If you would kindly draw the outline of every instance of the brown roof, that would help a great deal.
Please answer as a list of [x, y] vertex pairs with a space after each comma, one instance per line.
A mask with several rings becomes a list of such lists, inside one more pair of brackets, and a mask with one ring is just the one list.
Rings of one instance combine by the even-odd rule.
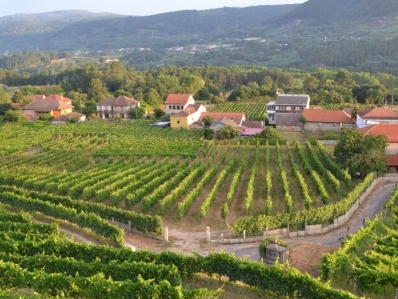
[[398, 114], [397, 114], [382, 107], [376, 107], [376, 108], [364, 110], [359, 112], [358, 114], [361, 118], [366, 119], [398, 119]]
[[187, 104], [189, 99], [191, 95], [189, 94], [169, 94], [166, 100], [165, 104]]
[[38, 95], [27, 95], [27, 98], [33, 100], [33, 101], [43, 99], [45, 98], [45, 95], [40, 94]]
[[398, 155], [388, 155], [384, 156], [387, 158], [387, 166], [394, 167], [398, 167]]
[[214, 122], [215, 121], [224, 118], [231, 118], [239, 126], [244, 119], [245, 118], [245, 114], [244, 113], [230, 112], [202, 112], [199, 118], [199, 121], [202, 121], [204, 116], [211, 116]]
[[39, 100], [33, 101], [33, 102], [22, 108], [22, 110], [31, 110], [39, 112], [50, 112], [54, 110], [58, 110], [72, 108], [74, 107], [72, 105], [58, 100], [52, 99], [41, 99]]
[[299, 113], [280, 113], [276, 115], [276, 119], [275, 119], [277, 127], [278, 126], [300, 126], [302, 125], [300, 121], [301, 115], [303, 114]]
[[61, 95], [55, 94], [51, 94], [44, 98], [47, 100], [55, 100], [53, 99], [60, 101], [71, 104], [72, 102], [73, 101], [69, 98], [65, 97]]
[[278, 95], [275, 101], [276, 103], [276, 105], [301, 105], [305, 106], [310, 99], [309, 95], [305, 94], [278, 94]]
[[306, 119], [307, 122], [330, 123], [337, 123], [354, 124], [355, 122], [356, 121], [352, 120], [350, 115], [344, 111], [342, 110], [338, 110], [316, 109], [305, 109], [303, 113], [303, 115]]
[[385, 134], [389, 142], [394, 143], [398, 143], [398, 124], [390, 124], [384, 123], [382, 124], [377, 124], [369, 126], [359, 129], [361, 131], [366, 135], [373, 134], [378, 135]]
[[264, 122], [262, 121], [243, 121], [242, 124], [242, 126], [244, 126], [248, 128], [256, 128], [263, 129], [264, 127]]
[[137, 103], [139, 103], [140, 102], [136, 100], [125, 96], [120, 95], [118, 98], [107, 98], [101, 101], [96, 105], [101, 106], [129, 106], [134, 105]]

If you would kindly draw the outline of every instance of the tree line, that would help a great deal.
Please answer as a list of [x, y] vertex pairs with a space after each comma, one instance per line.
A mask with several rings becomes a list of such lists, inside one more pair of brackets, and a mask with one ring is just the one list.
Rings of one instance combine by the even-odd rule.
[[[95, 111], [95, 104], [107, 97], [115, 97], [122, 95], [134, 98], [142, 102], [142, 106], [148, 106], [152, 108], [161, 107], [167, 97], [171, 93], [186, 93], [194, 95], [195, 100], [213, 103], [219, 103], [225, 101], [237, 102], [241, 101], [266, 102], [275, 99], [277, 91], [281, 93], [302, 93], [310, 95], [312, 104], [338, 104], [357, 103], [372, 106], [383, 105], [392, 101], [395, 88], [398, 84], [398, 77], [390, 74], [382, 73], [373, 74], [364, 72], [350, 72], [344, 69], [336, 70], [319, 68], [311, 72], [297, 69], [291, 69], [269, 68], [257, 66], [237, 66], [221, 67], [212, 65], [184, 67], [166, 66], [146, 71], [136, 71], [119, 61], [101, 64], [89, 63], [81, 66], [75, 65], [64, 65], [58, 68], [44, 69], [31, 73], [0, 69], [0, 83], [4, 84], [0, 92], [0, 102], [5, 103], [11, 100], [16, 103], [26, 104], [28, 94], [46, 94], [57, 93], [71, 98], [76, 109], [88, 109], [87, 113]], [[13, 86], [20, 86], [12, 95], [7, 92], [7, 88]]]

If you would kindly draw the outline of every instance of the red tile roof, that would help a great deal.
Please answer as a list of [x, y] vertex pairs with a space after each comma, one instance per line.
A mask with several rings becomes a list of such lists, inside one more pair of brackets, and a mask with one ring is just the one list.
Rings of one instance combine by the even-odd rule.
[[316, 109], [305, 109], [303, 113], [303, 115], [306, 119], [307, 122], [330, 123], [337, 123], [354, 124], [355, 122], [356, 121], [352, 120], [350, 115], [344, 111], [342, 110], [338, 110]]
[[125, 96], [120, 95], [118, 98], [107, 98], [97, 103], [97, 106], [133, 106], [139, 103], [140, 102], [136, 100]]
[[398, 143], [398, 124], [393, 124], [379, 123], [381, 124], [377, 124], [369, 126], [359, 129], [360, 131], [364, 132], [365, 135], [373, 134], [378, 135], [384, 134], [387, 138], [390, 143]]
[[53, 100], [62, 101], [62, 102], [71, 104], [72, 102], [73, 101], [69, 98], [65, 97], [61, 95], [55, 94], [51, 94], [44, 98], [47, 100]]
[[386, 155], [387, 161], [387, 166], [392, 167], [398, 167], [398, 155]]
[[165, 104], [187, 104], [189, 99], [191, 95], [189, 94], [169, 94], [166, 100]]
[[364, 110], [359, 112], [358, 114], [361, 118], [366, 119], [398, 119], [398, 114], [395, 113], [382, 107], [376, 107], [376, 108]]
[[200, 114], [199, 121], [202, 121], [203, 117], [206, 116], [211, 116], [214, 122], [215, 121], [224, 118], [229, 118], [233, 119], [236, 124], [239, 125], [241, 124], [245, 117], [245, 114], [243, 113], [221, 112], [204, 112]]
[[74, 107], [72, 105], [55, 99], [50, 99], [44, 98], [46, 99], [42, 99], [34, 101], [21, 109], [24, 110], [31, 110], [39, 112], [50, 112], [54, 110], [58, 110], [71, 109]]
[[185, 109], [184, 110], [177, 113], [172, 114], [171, 116], [184, 117], [188, 116], [198, 111], [198, 109], [203, 105], [199, 104], [191, 104]]

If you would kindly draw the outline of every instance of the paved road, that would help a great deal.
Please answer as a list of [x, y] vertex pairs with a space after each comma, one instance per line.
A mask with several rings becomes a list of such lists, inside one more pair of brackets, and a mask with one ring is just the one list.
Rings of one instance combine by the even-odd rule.
[[[341, 238], [347, 236], [347, 228], [349, 228], [349, 233], [356, 233], [363, 225], [365, 219], [373, 219], [378, 213], [382, 211], [385, 204], [395, 186], [395, 182], [394, 184], [381, 184], [373, 191], [352, 216], [348, 223], [324, 235], [299, 237], [284, 239], [290, 246], [301, 242], [324, 244], [322, 245], [333, 246], [341, 244]], [[257, 260], [260, 258], [258, 248], [259, 243], [252, 243], [246, 244], [223, 245], [223, 250], [227, 252], [235, 253], [236, 256], [241, 257], [246, 257], [252, 260]]]

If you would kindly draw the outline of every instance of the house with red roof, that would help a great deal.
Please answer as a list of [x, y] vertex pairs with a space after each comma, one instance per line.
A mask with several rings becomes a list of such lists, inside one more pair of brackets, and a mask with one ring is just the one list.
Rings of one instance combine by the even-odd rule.
[[189, 105], [194, 105], [195, 103], [194, 99], [193, 99], [192, 95], [188, 94], [169, 94], [165, 102], [165, 104], [166, 114], [169, 115], [181, 112], [185, 110]]
[[398, 171], [398, 123], [380, 123], [378, 124], [372, 125], [359, 129], [361, 131], [366, 135], [373, 134], [378, 135], [382, 134], [387, 137], [388, 143], [386, 150], [386, 161], [388, 167], [394, 169]]
[[391, 124], [382, 123], [378, 124], [372, 125], [359, 129], [361, 131], [366, 135], [372, 134], [377, 135], [384, 135], [386, 136], [388, 141], [388, 145], [386, 149], [386, 154], [389, 155], [394, 155], [398, 154], [398, 123], [396, 124]]
[[315, 109], [304, 109], [302, 116], [306, 119], [303, 127], [304, 131], [318, 131], [316, 130], [340, 131], [344, 128], [355, 128], [355, 122], [348, 113], [342, 110]]
[[382, 107], [378, 107], [374, 108], [361, 111], [357, 113], [356, 122], [357, 128], [363, 128], [367, 126], [376, 124], [381, 123], [398, 123], [398, 114], [395, 113]]
[[116, 98], [107, 98], [97, 103], [97, 113], [98, 117], [105, 119], [112, 119], [116, 117], [125, 118], [129, 118], [129, 114], [130, 110], [136, 108], [140, 107], [140, 102], [134, 99], [121, 95]]
[[42, 114], [49, 114], [55, 118], [56, 117], [69, 113], [73, 112], [73, 107], [71, 103], [65, 102], [60, 99], [62, 98], [52, 97], [47, 97], [35, 100], [29, 104], [22, 108], [22, 112], [27, 118], [32, 120], [38, 118]]

